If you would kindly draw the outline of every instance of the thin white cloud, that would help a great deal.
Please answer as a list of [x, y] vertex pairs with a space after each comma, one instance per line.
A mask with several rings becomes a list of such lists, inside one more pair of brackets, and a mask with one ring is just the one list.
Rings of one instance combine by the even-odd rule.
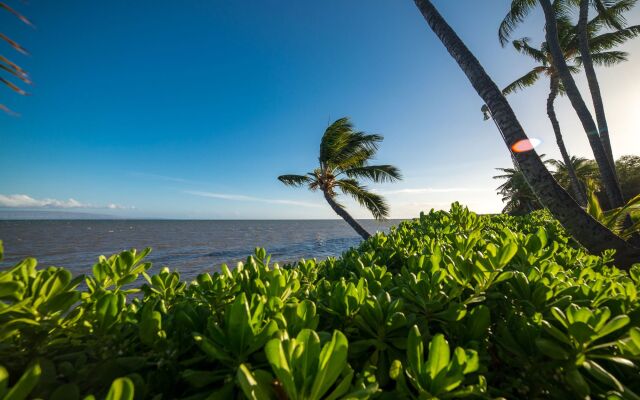
[[266, 203], [273, 204], [292, 205], [306, 207], [320, 207], [320, 205], [312, 203], [288, 200], [274, 199], [261, 198], [243, 195], [234, 194], [214, 193], [210, 192], [194, 191], [184, 191], [184, 193], [193, 195], [198, 196], [218, 199], [235, 201], [256, 202]]
[[131, 172], [130, 174], [135, 177], [147, 179], [152, 179], [165, 181], [172, 182], [190, 184], [201, 184], [202, 182], [192, 181], [187, 179], [176, 177], [167, 176], [156, 174], [140, 172]]
[[124, 206], [112, 203], [108, 203], [105, 208], [110, 209], [135, 209], [135, 206]]
[[476, 188], [454, 187], [450, 188], [408, 188], [395, 190], [383, 191], [375, 191], [378, 193], [383, 195], [398, 194], [412, 194], [435, 193], [442, 193], [465, 192], [483, 192], [491, 189]]
[[11, 208], [46, 208], [63, 209], [82, 208], [101, 209], [105, 208], [110, 209], [124, 209], [131, 208], [112, 203], [107, 205], [99, 206], [87, 203], [83, 203], [71, 198], [67, 200], [61, 200], [49, 198], [39, 199], [34, 198], [25, 194], [20, 194], [6, 195], [0, 194], [0, 207]]

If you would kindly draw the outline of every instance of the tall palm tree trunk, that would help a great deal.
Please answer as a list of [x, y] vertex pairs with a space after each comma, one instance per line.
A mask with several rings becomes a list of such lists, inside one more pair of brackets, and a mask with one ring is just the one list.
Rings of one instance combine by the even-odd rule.
[[558, 78], [555, 76], [551, 76], [550, 83], [550, 92], [547, 101], [547, 113], [552, 125], [556, 139], [557, 144], [565, 165], [567, 169], [573, 191], [574, 191], [576, 201], [582, 206], [586, 206], [587, 202], [586, 192], [580, 182], [578, 178], [564, 143], [558, 120], [555, 112], [554, 103], [558, 94], [559, 86]]
[[607, 195], [611, 208], [621, 207], [624, 204], [623, 197], [612, 166], [602, 143], [595, 123], [577, 87], [565, 60], [559, 43], [555, 13], [549, 0], [539, 0], [544, 12], [546, 24], [546, 39], [552, 58], [553, 65], [563, 83], [564, 87], [573, 107], [577, 114], [586, 133], [601, 174], [601, 179]]
[[[599, 223], [585, 212], [563, 188], [559, 186], [545, 167], [536, 152], [532, 150], [527, 152], [513, 153], [528, 183], [541, 201], [574, 237], [580, 243], [593, 253], [599, 253], [606, 249], [616, 249], [616, 262], [620, 268], [629, 268], [632, 263], [637, 260], [640, 249], [633, 247]], [[515, 143], [528, 139], [516, 116], [500, 90], [487, 74], [479, 62], [438, 12], [429, 0], [413, 0], [428, 24], [466, 75], [474, 88], [491, 111], [504, 136], [505, 143], [511, 152]]]
[[604, 109], [603, 102], [589, 47], [589, 42], [587, 28], [589, 4], [589, 0], [582, 0], [580, 6], [578, 26], [579, 49], [592, 100], [601, 141], [615, 175], [615, 163], [610, 142], [608, 127]]
[[334, 211], [348, 223], [364, 240], [367, 240], [371, 235], [343, 208], [338, 205], [330, 194], [323, 190], [324, 197]]

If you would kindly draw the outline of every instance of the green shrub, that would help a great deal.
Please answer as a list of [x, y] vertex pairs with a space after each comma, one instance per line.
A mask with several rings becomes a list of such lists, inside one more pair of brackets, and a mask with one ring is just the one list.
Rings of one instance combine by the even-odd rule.
[[455, 203], [449, 212], [431, 212], [376, 236], [338, 257], [319, 262], [307, 260], [284, 266], [273, 265], [263, 248], [233, 269], [223, 265], [220, 272], [200, 274], [193, 282], [181, 282], [178, 272], [164, 268], [150, 277], [144, 258], [149, 252], [126, 251], [108, 258], [101, 257], [88, 276], [73, 277], [67, 269], [55, 267], [39, 269], [31, 258], [0, 271], [0, 398], [18, 399], [32, 397], [74, 400], [93, 395], [111, 399], [226, 399], [247, 397], [257, 399], [397, 399], [428, 398], [637, 399], [640, 392], [640, 263], [626, 273], [612, 266], [612, 250], [598, 256], [584, 252], [549, 215], [541, 211], [525, 217], [479, 216]]

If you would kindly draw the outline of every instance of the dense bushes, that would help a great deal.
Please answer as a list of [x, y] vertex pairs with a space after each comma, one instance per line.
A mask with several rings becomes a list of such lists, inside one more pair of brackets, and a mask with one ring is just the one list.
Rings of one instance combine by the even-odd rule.
[[[318, 262], [303, 259], [295, 265], [269, 265], [269, 258], [262, 248], [233, 270], [223, 266], [220, 273], [203, 273], [193, 283], [180, 282], [179, 274], [163, 267], [155, 276], [146, 275], [151, 265], [143, 262], [146, 252], [129, 251], [98, 260], [90, 276], [73, 278], [66, 269], [55, 267], [37, 270], [35, 260], [28, 259], [0, 273], [0, 396], [73, 399], [90, 394], [117, 399], [134, 398], [226, 399], [248, 397], [259, 399], [418, 398], [580, 398], [637, 399], [640, 392], [640, 301], [640, 264], [627, 274], [611, 266], [611, 252], [596, 257], [582, 252], [547, 214], [535, 213], [526, 217], [478, 216], [454, 203], [450, 212], [432, 212], [392, 229], [388, 235], [379, 234], [339, 258]], [[138, 288], [132, 288], [140, 274], [147, 281]]]

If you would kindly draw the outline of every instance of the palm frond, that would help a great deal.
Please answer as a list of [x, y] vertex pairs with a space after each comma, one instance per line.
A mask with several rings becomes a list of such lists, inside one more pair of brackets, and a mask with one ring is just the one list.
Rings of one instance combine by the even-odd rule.
[[[576, 33], [576, 28], [573, 24], [571, 18], [567, 17], [556, 17], [556, 27], [558, 34], [558, 39], [562, 50], [565, 51], [569, 49], [576, 49], [575, 45], [573, 44], [577, 36]], [[549, 54], [545, 41], [546, 54]]]
[[[603, 52], [591, 54], [592, 62], [596, 65], [608, 67], [628, 60], [627, 59], [628, 53], [620, 51], [610, 51], [606, 52]], [[582, 58], [577, 56], [575, 60], [578, 65], [582, 65]]]
[[19, 73], [23, 75], [28, 75], [28, 73], [19, 66], [5, 57], [1, 55], [0, 56], [0, 63], [3, 63], [8, 66], [12, 69]]
[[21, 80], [25, 83], [30, 84], [31, 82], [28, 76], [28, 75], [21, 73], [15, 69], [8, 66], [4, 64], [0, 63], [0, 69], [1, 69], [16, 77]]
[[308, 176], [302, 175], [296, 175], [290, 174], [292, 175], [282, 175], [278, 177], [278, 181], [279, 180], [286, 185], [291, 186], [298, 187], [307, 184], [311, 184], [314, 180]]
[[605, 26], [614, 29], [621, 30], [626, 25], [626, 21], [624, 14], [632, 9], [636, 4], [638, 0], [619, 0], [611, 1], [593, 0], [593, 3], [598, 13], [596, 17], [590, 21], [590, 24], [599, 26], [600, 27]]
[[17, 93], [21, 95], [27, 95], [28, 93], [13, 83], [1, 77], [0, 78], [0, 82], [4, 84], [11, 89]]
[[351, 123], [347, 117], [337, 120], [326, 129], [321, 142], [319, 159], [321, 164], [333, 168], [339, 167], [346, 168], [353, 166], [359, 166], [374, 155], [378, 148], [378, 143], [383, 140], [382, 136], [374, 134], [367, 134], [363, 132], [354, 131]]
[[502, 91], [503, 95], [507, 95], [519, 90], [529, 87], [535, 84], [538, 80], [543, 72], [547, 69], [543, 67], [536, 67], [532, 70], [505, 87]]
[[640, 25], [635, 25], [624, 29], [606, 33], [589, 38], [589, 47], [592, 52], [598, 52], [611, 49], [622, 44], [631, 39], [635, 38], [640, 35]]
[[2, 8], [14, 15], [24, 23], [28, 25], [33, 27], [34, 26], [30, 20], [29, 20], [23, 15], [3, 2], [0, 2], [0, 8]]
[[366, 162], [368, 160], [375, 156], [378, 149], [378, 143], [382, 141], [383, 137], [381, 135], [373, 134], [366, 134], [363, 132], [353, 132], [350, 137], [346, 145], [337, 153], [333, 159], [329, 160], [329, 164], [334, 168], [342, 170], [354, 167], [363, 166]]
[[321, 163], [326, 162], [334, 158], [336, 153], [345, 146], [349, 135], [352, 131], [352, 125], [348, 117], [343, 117], [333, 122], [325, 131], [320, 144], [320, 154], [319, 158]]
[[0, 110], [4, 112], [9, 115], [14, 116], [19, 116], [19, 114], [10, 109], [6, 106], [4, 104], [0, 104]]
[[4, 40], [6, 42], [12, 47], [19, 52], [23, 54], [28, 55], [29, 53], [26, 49], [19, 44], [2, 33], [0, 33], [0, 39]]
[[[576, 57], [576, 65], [567, 65], [567, 66], [569, 70], [572, 74], [576, 74], [580, 72], [581, 59], [579, 63], [577, 60], [580, 57]], [[560, 93], [564, 93], [564, 86], [562, 82], [560, 80], [559, 85], [559, 91]]]
[[519, 52], [526, 55], [540, 63], [546, 63], [547, 59], [546, 54], [542, 51], [538, 49], [532, 47], [529, 43], [530, 39], [528, 38], [521, 38], [512, 42], [513, 47]]
[[556, 15], [556, 18], [563, 19], [570, 19], [572, 15], [574, 8], [579, 5], [579, 0], [555, 0], [552, 5]]
[[344, 194], [349, 195], [357, 201], [362, 206], [363, 206], [369, 210], [375, 219], [379, 220], [386, 219], [389, 213], [389, 208], [384, 198], [378, 194], [368, 191], [366, 187], [359, 185], [357, 181], [353, 179], [343, 179], [336, 181], [336, 185]]
[[355, 167], [345, 170], [344, 173], [350, 178], [362, 178], [370, 180], [377, 183], [397, 181], [403, 179], [398, 168], [392, 165], [374, 165], [370, 166]]
[[509, 11], [503, 19], [499, 27], [498, 35], [501, 46], [505, 46], [509, 40], [510, 36], [520, 23], [523, 22], [526, 17], [537, 4], [537, 0], [513, 0]]

